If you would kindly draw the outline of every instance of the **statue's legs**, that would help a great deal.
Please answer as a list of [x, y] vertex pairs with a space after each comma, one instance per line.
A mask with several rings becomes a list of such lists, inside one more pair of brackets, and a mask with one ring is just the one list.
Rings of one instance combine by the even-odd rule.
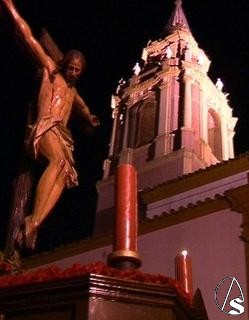
[[48, 165], [40, 179], [36, 190], [33, 209], [31, 215], [26, 217], [25, 222], [25, 233], [26, 241], [28, 246], [34, 247], [36, 238], [37, 228], [47, 216], [53, 208], [58, 200], [65, 186], [70, 169], [70, 166], [65, 157], [65, 153], [60, 141], [54, 132], [48, 131], [39, 141], [38, 148], [37, 148], [39, 156], [45, 157], [48, 161]]

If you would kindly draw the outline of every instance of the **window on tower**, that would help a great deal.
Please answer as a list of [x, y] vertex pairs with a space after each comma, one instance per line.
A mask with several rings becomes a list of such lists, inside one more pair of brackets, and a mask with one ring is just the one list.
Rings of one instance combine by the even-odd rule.
[[135, 148], [152, 142], [156, 135], [156, 123], [157, 107], [158, 103], [154, 94], [153, 97], [148, 98], [145, 100], [140, 101], [133, 106], [130, 110], [129, 117], [129, 147]]

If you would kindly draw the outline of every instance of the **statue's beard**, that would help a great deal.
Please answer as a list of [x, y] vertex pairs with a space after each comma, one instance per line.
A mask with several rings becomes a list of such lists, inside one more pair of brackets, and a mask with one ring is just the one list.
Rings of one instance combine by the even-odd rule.
[[77, 81], [78, 78], [72, 78], [68, 77], [67, 76], [66, 81], [69, 86], [74, 86]]
[[61, 73], [64, 78], [66, 82], [69, 86], [74, 86], [76, 83], [79, 77], [80, 76], [71, 76], [66, 73], [63, 72]]

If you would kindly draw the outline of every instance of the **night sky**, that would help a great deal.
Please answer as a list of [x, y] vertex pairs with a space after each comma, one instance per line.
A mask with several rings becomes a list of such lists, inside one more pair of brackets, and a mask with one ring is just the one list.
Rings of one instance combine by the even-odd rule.
[[[75, 157], [81, 186], [70, 190], [66, 190], [55, 209], [42, 226], [40, 230], [37, 252], [46, 250], [90, 236], [94, 220], [96, 197], [95, 183], [102, 176], [102, 164], [107, 154], [112, 121], [110, 103], [111, 95], [115, 90], [120, 78], [128, 79], [132, 74], [132, 69], [135, 63], [140, 61], [142, 49], [150, 39], [155, 40], [160, 37], [174, 7], [174, 0], [108, 0], [74, 1], [42, 0], [24, 1], [18, 0], [16, 3], [22, 14], [32, 27], [33, 32], [38, 38], [42, 27], [46, 27], [63, 52], [72, 49], [78, 49], [85, 53], [88, 68], [77, 86], [78, 91], [83, 97], [93, 113], [99, 116], [102, 125], [92, 136], [85, 136], [79, 120], [72, 119], [70, 126], [75, 140]], [[248, 38], [249, 24], [246, 0], [235, 1], [231, 0], [208, 1], [184, 0], [183, 7], [193, 35], [212, 62], [209, 74], [214, 83], [219, 76], [224, 84], [224, 91], [228, 93], [234, 116], [240, 117], [236, 126], [235, 147], [236, 156], [249, 150], [249, 137], [247, 131], [249, 120], [248, 110], [249, 106], [248, 100], [249, 42]], [[3, 248], [7, 220], [9, 215], [13, 181], [18, 172], [18, 168], [22, 157], [22, 151], [28, 105], [33, 93], [35, 69], [28, 57], [14, 39], [10, 29], [0, 12], [0, 32], [1, 54], [0, 68], [1, 76], [0, 120], [1, 158], [0, 199], [0, 241]]]

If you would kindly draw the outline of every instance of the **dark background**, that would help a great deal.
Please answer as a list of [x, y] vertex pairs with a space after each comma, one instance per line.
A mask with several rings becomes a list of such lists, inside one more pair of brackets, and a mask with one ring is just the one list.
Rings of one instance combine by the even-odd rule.
[[[110, 105], [111, 95], [115, 90], [120, 78], [128, 79], [132, 74], [134, 63], [140, 60], [142, 49], [150, 39], [154, 40], [160, 37], [174, 7], [174, 0], [106, 0], [76, 1], [64, 2], [56, 0], [28, 1], [17, 0], [16, 4], [22, 14], [32, 27], [34, 34], [38, 37], [42, 27], [46, 27], [63, 52], [72, 49], [78, 49], [85, 53], [87, 61], [87, 71], [77, 85], [78, 90], [89, 106], [93, 114], [98, 115], [102, 125], [92, 136], [85, 136], [80, 127], [80, 122], [73, 120], [71, 126], [76, 145], [75, 157], [80, 181], [80, 187], [65, 191], [54, 211], [42, 225], [36, 252], [47, 250], [74, 241], [91, 236], [94, 219], [97, 195], [95, 185], [102, 175], [102, 164], [107, 154], [112, 122]], [[224, 84], [224, 91], [230, 93], [229, 97], [234, 116], [240, 117], [236, 126], [235, 147], [236, 155], [246, 152], [249, 148], [248, 125], [249, 121], [248, 108], [248, 98], [249, 44], [248, 37], [249, 27], [248, 23], [247, 1], [222, 0], [214, 1], [184, 0], [183, 6], [189, 25], [196, 40], [212, 61], [209, 74], [214, 83], [219, 76]], [[23, 51], [19, 48], [3, 18], [3, 13], [0, 8], [0, 44], [1, 48], [0, 71], [1, 80], [0, 111], [0, 148], [1, 152], [0, 175], [0, 242], [3, 247], [11, 200], [13, 180], [17, 174], [21, 157], [28, 105], [33, 92], [35, 68]]]

